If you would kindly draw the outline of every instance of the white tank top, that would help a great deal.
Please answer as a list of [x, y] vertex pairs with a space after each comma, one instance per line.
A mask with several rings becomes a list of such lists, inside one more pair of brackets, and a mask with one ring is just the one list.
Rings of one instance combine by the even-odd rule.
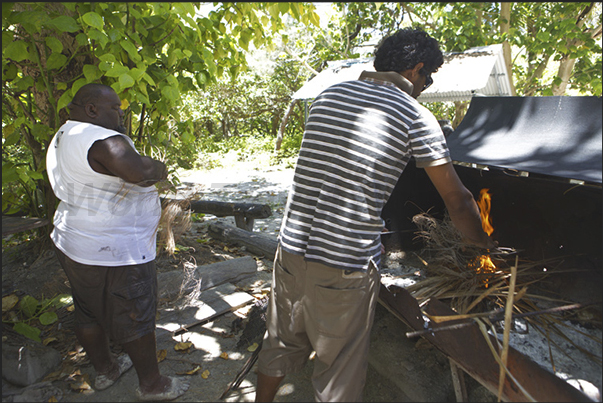
[[118, 266], [145, 263], [156, 258], [156, 233], [161, 213], [161, 207], [157, 189], [153, 186], [143, 187], [126, 182], [118, 177], [98, 173], [91, 168], [88, 161], [88, 151], [94, 142], [118, 135], [124, 136], [134, 149], [134, 144], [130, 138], [115, 131], [92, 124], [69, 120], [58, 131], [50, 143], [47, 154], [47, 169], [49, 180], [55, 194], [60, 201], [54, 216], [54, 228], [51, 234], [51, 238], [56, 246], [69, 257], [75, 261], [83, 264], [105, 266]]

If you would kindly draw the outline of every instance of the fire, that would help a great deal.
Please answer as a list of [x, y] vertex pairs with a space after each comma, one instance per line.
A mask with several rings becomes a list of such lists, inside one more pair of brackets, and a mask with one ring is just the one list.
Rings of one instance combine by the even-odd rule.
[[[480, 196], [477, 202], [479, 207], [483, 230], [490, 236], [494, 230], [490, 217], [491, 197], [486, 188], [480, 190]], [[497, 270], [489, 255], [482, 255], [478, 257], [479, 265], [475, 271], [479, 274], [493, 273]], [[486, 289], [488, 287], [488, 278], [484, 279]]]
[[480, 197], [477, 203], [479, 207], [483, 230], [490, 236], [494, 230], [492, 225], [490, 216], [491, 202], [491, 197], [488, 191], [489, 189], [485, 188], [480, 190]]

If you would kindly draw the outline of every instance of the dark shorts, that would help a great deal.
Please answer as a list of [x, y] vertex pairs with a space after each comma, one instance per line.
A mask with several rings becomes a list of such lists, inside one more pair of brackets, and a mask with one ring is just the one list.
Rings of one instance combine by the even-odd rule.
[[156, 270], [154, 261], [143, 264], [111, 267], [86, 265], [75, 262], [55, 247], [56, 254], [69, 280], [75, 307], [75, 326], [81, 328], [98, 325], [102, 326], [111, 340], [120, 344], [129, 342], [155, 331], [157, 303], [157, 281]]

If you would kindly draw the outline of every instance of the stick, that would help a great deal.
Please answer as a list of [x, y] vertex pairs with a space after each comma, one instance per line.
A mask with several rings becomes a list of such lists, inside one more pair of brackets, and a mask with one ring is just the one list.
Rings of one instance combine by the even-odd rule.
[[[547, 309], [538, 311], [535, 311], [512, 315], [513, 319], [522, 317], [539, 315], [544, 314], [561, 312], [563, 311], [585, 307], [595, 303], [583, 304], [576, 303]], [[430, 328], [406, 333], [406, 336], [409, 338], [445, 330], [453, 330], [474, 324], [473, 320], [448, 326], [444, 326], [436, 328]], [[482, 317], [492, 315], [489, 318], [491, 322], [497, 322], [504, 319], [496, 310], [495, 313], [490, 313], [487, 315], [481, 315]]]
[[245, 363], [242, 368], [238, 373], [233, 381], [229, 384], [227, 388], [220, 397], [219, 399], [223, 400], [231, 390], [238, 388], [240, 384], [258, 359], [259, 353], [262, 347], [262, 343], [261, 341], [256, 349], [250, 357]]
[[503, 346], [501, 354], [500, 371], [499, 379], [498, 400], [501, 401], [505, 377], [506, 373], [504, 369], [506, 368], [507, 364], [508, 351], [510, 334], [512, 314], [514, 302], [514, 293], [517, 274], [518, 256], [515, 257], [515, 265], [511, 267], [511, 275], [508, 295], [506, 303], [504, 321], [505, 319], [505, 324], [503, 334]]

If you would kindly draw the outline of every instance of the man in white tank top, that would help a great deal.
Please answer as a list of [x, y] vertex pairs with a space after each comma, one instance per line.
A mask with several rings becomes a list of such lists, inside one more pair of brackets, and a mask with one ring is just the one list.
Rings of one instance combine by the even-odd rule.
[[[164, 163], [138, 153], [132, 140], [126, 136], [120, 98], [111, 87], [99, 84], [85, 84], [77, 93], [69, 105], [70, 119], [59, 129], [48, 147], [47, 170], [52, 189], [60, 201], [54, 217], [54, 229], [51, 235], [58, 258], [69, 279], [75, 306], [75, 333], [96, 371], [95, 389], [102, 390], [108, 388], [133, 365], [137, 371], [139, 382], [137, 393], [140, 400], [172, 400], [186, 392], [189, 383], [182, 378], [165, 376], [160, 373], [156, 357], [155, 320], [157, 305], [157, 280], [155, 268], [156, 246], [156, 233], [161, 213], [160, 199], [154, 184], [167, 178], [167, 169]], [[115, 358], [110, 350], [109, 340], [122, 345], [126, 354]]]

